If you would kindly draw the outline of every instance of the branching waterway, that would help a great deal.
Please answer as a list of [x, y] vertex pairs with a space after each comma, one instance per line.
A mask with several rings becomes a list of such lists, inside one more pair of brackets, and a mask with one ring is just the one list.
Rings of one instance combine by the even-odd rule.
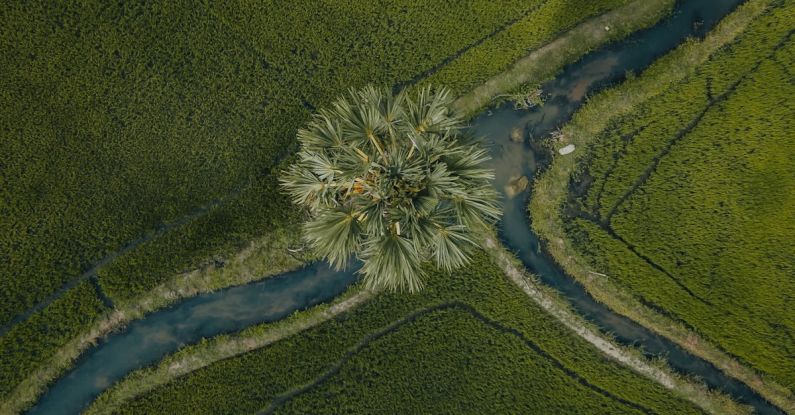
[[278, 320], [288, 316], [297, 310], [306, 308], [331, 300], [340, 294], [357, 279], [354, 270], [338, 272], [321, 263], [314, 263], [305, 268], [261, 281], [198, 296], [178, 303], [172, 307], [151, 314], [142, 319], [133, 322], [122, 332], [110, 336], [79, 359], [74, 370], [56, 382], [29, 413], [42, 414], [77, 414], [84, 408], [101, 392], [133, 370], [155, 363], [165, 355], [174, 352], [182, 346], [223, 333], [235, 332], [255, 324]]
[[[473, 129], [491, 145], [497, 177], [495, 184], [505, 197], [503, 219], [499, 229], [502, 242], [518, 255], [527, 268], [570, 300], [577, 311], [622, 343], [640, 347], [649, 356], [665, 358], [675, 371], [700, 378], [710, 387], [721, 391], [765, 414], [782, 413], [742, 383], [726, 376], [711, 364], [689, 354], [676, 345], [594, 301], [578, 283], [564, 273], [544, 251], [530, 227], [526, 209], [530, 195], [527, 189], [509, 196], [506, 191], [512, 181], [525, 177], [530, 181], [545, 163], [545, 153], [533, 151], [533, 145], [568, 120], [588, 94], [622, 80], [627, 72], [638, 72], [691, 36], [702, 36], [739, 4], [741, 0], [690, 0], [679, 2], [672, 16], [655, 26], [586, 56], [578, 62], [566, 68], [558, 77], [542, 86], [546, 104], [531, 110], [515, 110], [507, 105], [490, 110], [473, 120]], [[80, 358], [74, 369], [54, 384], [29, 414], [65, 414], [78, 413], [106, 388], [133, 370], [152, 364], [184, 345], [194, 343], [203, 338], [236, 331], [254, 324], [281, 319], [295, 311], [328, 301], [340, 294], [356, 280], [355, 271], [335, 272], [320, 264], [241, 287], [235, 287], [185, 300], [132, 323], [122, 332], [113, 334]]]

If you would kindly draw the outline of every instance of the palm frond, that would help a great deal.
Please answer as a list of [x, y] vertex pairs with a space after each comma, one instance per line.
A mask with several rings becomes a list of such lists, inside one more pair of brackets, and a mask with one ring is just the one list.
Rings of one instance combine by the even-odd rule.
[[442, 88], [435, 92], [430, 85], [422, 88], [417, 95], [416, 99], [407, 99], [407, 105], [408, 111], [407, 118], [411, 127], [416, 131], [422, 133], [428, 132], [441, 133], [447, 130], [461, 128], [462, 126], [462, 121], [460, 117], [451, 111], [452, 95], [448, 89]]
[[403, 92], [396, 94], [385, 88], [366, 87], [349, 93], [318, 113], [297, 135], [302, 147], [296, 163], [281, 175], [280, 182], [296, 204], [308, 208], [312, 218], [304, 224], [304, 239], [336, 268], [344, 267], [354, 255], [363, 261], [362, 273], [366, 286], [383, 289], [415, 291], [422, 287], [424, 263], [432, 263], [447, 272], [468, 262], [471, 250], [476, 246], [472, 234], [478, 228], [495, 222], [500, 216], [497, 193], [491, 186], [493, 172], [487, 168], [488, 154], [470, 137], [462, 135], [463, 120], [450, 109], [453, 97], [449, 90], [425, 87], [411, 97]]
[[327, 205], [331, 198], [331, 191], [330, 186], [311, 171], [301, 164], [292, 165], [288, 171], [284, 173], [280, 179], [282, 186], [286, 188], [294, 204], [306, 206], [313, 210], [321, 206]]
[[477, 244], [468, 236], [467, 227], [463, 225], [456, 224], [436, 229], [433, 240], [433, 255], [436, 266], [449, 272], [453, 269], [460, 267], [466, 264], [470, 261], [469, 252]]
[[399, 142], [404, 138], [400, 136], [399, 129], [401, 121], [404, 117], [405, 92], [401, 91], [397, 94], [392, 94], [386, 91], [382, 91], [382, 98], [380, 102], [379, 111], [383, 119], [383, 123], [385, 127], [389, 142], [391, 152], [397, 152], [400, 147], [403, 143]]
[[344, 144], [344, 138], [342, 129], [339, 122], [325, 113], [315, 115], [306, 128], [298, 130], [297, 137], [300, 143], [307, 149], [318, 151], [327, 148], [341, 148]]
[[329, 263], [338, 269], [342, 269], [346, 267], [350, 258], [357, 252], [362, 241], [362, 231], [355, 212], [348, 209], [341, 208], [327, 210], [304, 224], [304, 236], [307, 242], [319, 253], [328, 259]]
[[360, 271], [364, 276], [365, 285], [371, 288], [415, 292], [420, 290], [423, 286], [422, 279], [423, 273], [420, 266], [419, 255], [412, 242], [406, 238], [391, 233], [368, 240], [361, 255], [364, 263]]
[[309, 151], [300, 153], [301, 160], [300, 164], [314, 173], [319, 178], [322, 180], [330, 183], [334, 180], [335, 176], [340, 175], [343, 173], [336, 163], [331, 161], [326, 154], [317, 152], [310, 152]]
[[497, 199], [497, 192], [491, 187], [487, 186], [483, 186], [478, 188], [472, 189], [470, 193], [465, 196], [457, 198], [452, 201], [459, 223], [471, 227], [487, 226], [496, 222], [502, 215]]

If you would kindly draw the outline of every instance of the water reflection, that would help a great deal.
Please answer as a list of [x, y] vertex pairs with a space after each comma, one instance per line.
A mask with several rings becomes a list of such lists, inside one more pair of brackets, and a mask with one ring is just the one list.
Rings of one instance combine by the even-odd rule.
[[75, 369], [55, 384], [29, 413], [34, 414], [53, 414], [78, 413], [95, 397], [114, 382], [135, 369], [157, 362], [165, 355], [175, 351], [184, 345], [223, 333], [237, 331], [257, 323], [281, 319], [295, 311], [328, 301], [342, 293], [356, 278], [355, 271], [337, 272], [329, 268], [324, 264], [313, 264], [304, 269], [255, 283], [199, 296], [180, 303], [171, 308], [154, 313], [141, 320], [133, 322], [122, 332], [111, 336], [79, 360]]
[[[74, 370], [56, 383], [30, 412], [36, 414], [77, 413], [110, 384], [135, 369], [155, 362], [183, 345], [222, 333], [236, 331], [259, 322], [277, 320], [296, 310], [329, 300], [338, 295], [356, 279], [353, 272], [335, 272], [320, 263], [306, 269], [261, 282], [205, 295], [179, 303], [173, 308], [155, 313], [131, 324], [127, 330], [110, 338], [81, 358]], [[525, 176], [531, 184], [533, 176], [544, 163], [544, 154], [533, 150], [530, 140], [551, 133], [563, 123], [591, 92], [621, 79], [627, 71], [637, 71], [649, 65], [653, 60], [682, 42], [687, 36], [705, 33], [742, 0], [692, 0], [678, 2], [675, 14], [659, 25], [585, 57], [579, 62], [565, 69], [561, 75], [543, 86], [546, 105], [533, 111], [514, 111], [509, 108], [498, 109], [491, 116], [483, 115], [474, 121], [475, 132], [486, 137], [495, 157], [492, 165], [497, 173], [496, 188], [505, 193], [509, 181]], [[613, 313], [590, 298], [581, 286], [568, 277], [541, 250], [536, 236], [531, 232], [526, 212], [528, 192], [524, 190], [505, 200], [504, 216], [500, 227], [503, 240], [533, 272], [570, 299], [577, 310], [625, 343], [639, 345], [651, 355], [665, 356], [673, 367], [681, 372], [702, 377], [709, 385], [732, 395], [742, 402], [752, 404], [759, 413], [770, 414], [781, 413], [744, 385], [727, 377], [709, 363], [693, 357], [671, 343], [627, 319]], [[578, 7], [577, 2], [569, 2], [564, 7]]]

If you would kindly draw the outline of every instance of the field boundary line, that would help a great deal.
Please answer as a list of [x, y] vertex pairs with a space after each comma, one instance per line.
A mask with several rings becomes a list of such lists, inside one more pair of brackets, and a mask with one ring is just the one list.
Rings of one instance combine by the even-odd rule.
[[[534, 228], [557, 263], [570, 275], [583, 285], [591, 296], [614, 311], [671, 340], [687, 351], [713, 364], [727, 375], [744, 383], [771, 403], [788, 413], [795, 413], [795, 396], [791, 390], [745, 365], [683, 324], [645, 305], [630, 291], [605, 278], [596, 278], [588, 274], [589, 266], [569, 241], [560, 216], [560, 209], [567, 196], [569, 179], [577, 170], [578, 157], [555, 157], [550, 167], [535, 183], [529, 210]], [[584, 148], [598, 132], [602, 130], [607, 120], [626, 113], [639, 104], [661, 93], [665, 85], [683, 79], [694, 71], [696, 66], [706, 61], [716, 52], [736, 39], [750, 23], [770, 8], [773, 0], [749, 0], [721, 21], [718, 26], [701, 40], [688, 42], [658, 60], [642, 75], [598, 95], [579, 111], [564, 129], [564, 142], [559, 145], [574, 143], [577, 148]]]
[[677, 375], [662, 363], [654, 365], [636, 349], [622, 347], [599, 332], [598, 328], [593, 327], [551, 288], [545, 286], [527, 273], [524, 267], [516, 264], [517, 259], [509, 253], [497, 242], [496, 236], [490, 236], [484, 240], [484, 247], [503, 271], [506, 277], [542, 308], [566, 327], [610, 358], [670, 390], [709, 413], [717, 415], [750, 413], [750, 408], [735, 402], [727, 395], [709, 390], [706, 386]]
[[[0, 402], [0, 415], [18, 413], [33, 405], [49, 383], [61, 376], [84, 351], [98, 343], [100, 339], [110, 333], [124, 328], [130, 321], [141, 318], [146, 314], [179, 300], [207, 292], [234, 285], [239, 285], [298, 268], [302, 262], [277, 250], [262, 249], [260, 242], [268, 238], [263, 238], [237, 254], [239, 266], [247, 269], [241, 276], [230, 276], [230, 262], [223, 269], [216, 269], [212, 266], [177, 275], [173, 279], [134, 299], [125, 301], [91, 326], [88, 330], [57, 351], [53, 358], [37, 370], [33, 372]], [[637, 0], [613, 10], [588, 19], [520, 59], [508, 70], [486, 82], [489, 86], [486, 92], [494, 95], [472, 107], [473, 96], [483, 98], [483, 85], [460, 97], [454, 103], [455, 107], [466, 114], [471, 115], [489, 103], [493, 97], [529, 82], [540, 82], [551, 76], [589, 51], [626, 36], [635, 31], [651, 26], [671, 10], [676, 0]], [[274, 256], [279, 265], [258, 275], [252, 275], [251, 267], [263, 256]], [[508, 85], [498, 81], [503, 77], [508, 77], [512, 79]], [[602, 30], [606, 21], [612, 26], [609, 32]], [[290, 234], [291, 229], [286, 229], [281, 233]], [[515, 74], [521, 74], [520, 78], [514, 80]], [[290, 239], [290, 235], [278, 237]]]
[[756, 64], [743, 74], [724, 91], [717, 96], [712, 96], [713, 91], [708, 91], [707, 104], [699, 113], [669, 140], [658, 153], [652, 158], [650, 163], [620, 198], [614, 204], [608, 212], [604, 220], [608, 227], [611, 226], [613, 217], [617, 214], [619, 208], [623, 206], [629, 198], [653, 176], [660, 164], [681, 141], [701, 125], [703, 118], [714, 108], [730, 98], [742, 84], [754, 74], [766, 60], [772, 61], [779, 50], [790, 41], [795, 32], [795, 28], [779, 41], [768, 55], [762, 56]]
[[577, 372], [567, 367], [557, 359], [544, 350], [520, 331], [488, 317], [480, 312], [473, 306], [461, 301], [450, 301], [418, 309], [399, 319], [363, 337], [359, 342], [347, 349], [341, 358], [329, 369], [303, 385], [290, 389], [274, 397], [268, 407], [257, 414], [262, 415], [270, 415], [290, 400], [311, 390], [336, 375], [349, 360], [366, 348], [373, 342], [387, 336], [403, 326], [416, 321], [427, 315], [438, 311], [451, 310], [457, 310], [462, 311], [475, 319], [480, 323], [503, 333], [510, 334], [515, 337], [554, 366], [582, 385], [601, 395], [648, 414], [652, 414], [655, 412], [639, 404], [617, 396], [611, 392], [591, 383]]
[[[538, 83], [553, 76], [566, 65], [572, 63], [586, 53], [609, 42], [620, 39], [640, 29], [651, 26], [674, 7], [675, 0], [636, 0], [585, 21], [517, 61], [507, 70], [491, 78], [455, 101], [454, 106], [464, 114], [472, 114], [488, 105], [499, 95], [507, 93], [529, 83]], [[609, 31], [603, 28], [610, 27]]]

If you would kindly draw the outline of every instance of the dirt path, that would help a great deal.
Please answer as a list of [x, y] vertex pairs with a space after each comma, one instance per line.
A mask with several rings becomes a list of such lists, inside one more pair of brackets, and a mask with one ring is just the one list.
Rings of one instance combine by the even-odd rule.
[[[122, 381], [101, 395], [84, 413], [85, 415], [113, 413], [126, 402], [155, 388], [165, 384], [177, 377], [196, 371], [220, 360], [226, 359], [258, 349], [311, 328], [353, 309], [366, 302], [374, 296], [374, 292], [362, 289], [351, 292], [326, 307], [320, 306], [295, 315], [284, 320], [266, 325], [264, 330], [247, 330], [228, 336], [219, 336], [209, 340], [207, 344], [196, 346], [190, 346], [177, 354], [169, 356], [153, 367], [141, 369], [131, 373]], [[197, 353], [191, 353], [190, 347], [196, 347]]]
[[[579, 168], [577, 158], [556, 157], [551, 165], [535, 183], [530, 208], [534, 230], [541, 239], [547, 241], [548, 252], [565, 271], [583, 285], [592, 297], [610, 308], [674, 342], [690, 353], [712, 364], [729, 376], [742, 382], [772, 404], [788, 413], [795, 413], [795, 395], [786, 387], [746, 366], [681, 323], [645, 305], [630, 291], [607, 278], [595, 278], [588, 264], [573, 247], [568, 238], [559, 215], [560, 207], [567, 196], [570, 176]], [[564, 144], [571, 143], [582, 149], [601, 131], [608, 120], [625, 113], [663, 90], [664, 86], [688, 76], [697, 66], [708, 59], [713, 53], [736, 39], [755, 18], [763, 13], [770, 4], [770, 0], [749, 0], [727, 17], [711, 32], [701, 40], [685, 44], [682, 48], [661, 59], [632, 85], [623, 85], [592, 97], [588, 103], [563, 130]]]
[[508, 278], [546, 311], [571, 330], [608, 356], [613, 359], [682, 396], [710, 414], [749, 413], [751, 409], [732, 402], [727, 396], [711, 392], [702, 385], [684, 379], [674, 374], [666, 367], [653, 365], [636, 350], [620, 346], [603, 335], [595, 328], [591, 326], [579, 315], [570, 308], [569, 304], [549, 288], [543, 286], [527, 274], [523, 267], [516, 264], [516, 259], [495, 241], [495, 237], [489, 237], [484, 242], [484, 247], [492, 256]]
[[[627, 4], [580, 24], [549, 43], [519, 60], [506, 71], [495, 76], [457, 100], [453, 105], [465, 114], [472, 114], [490, 104], [495, 97], [507, 93], [529, 83], [537, 83], [552, 76], [565, 65], [573, 62], [586, 53], [607, 43], [624, 37], [631, 33], [654, 24], [675, 5], [675, 0], [639, 0]], [[611, 30], [604, 30], [607, 26]]]

